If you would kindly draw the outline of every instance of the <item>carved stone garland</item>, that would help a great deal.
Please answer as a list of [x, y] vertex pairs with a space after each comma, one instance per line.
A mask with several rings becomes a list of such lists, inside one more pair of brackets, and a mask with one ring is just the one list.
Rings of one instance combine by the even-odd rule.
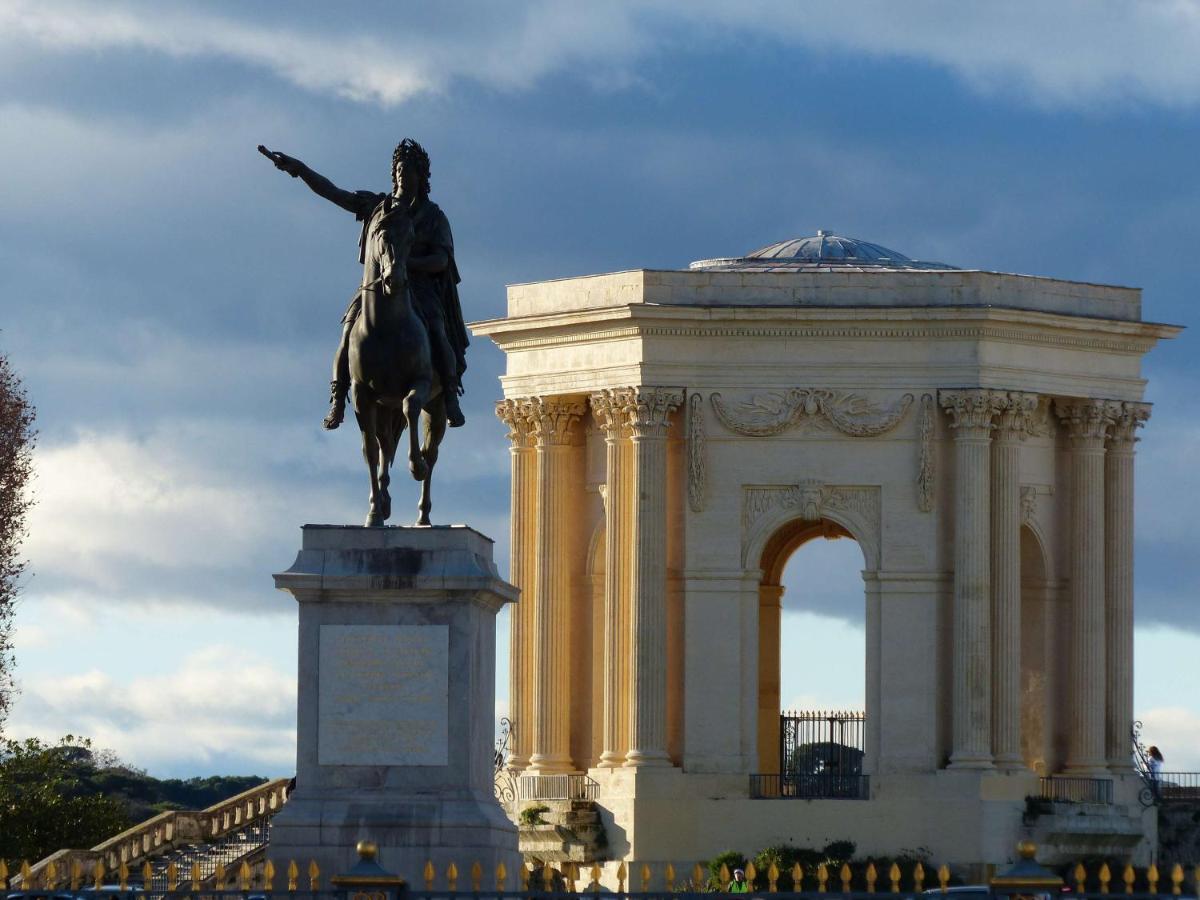
[[710, 400], [715, 413], [725, 427], [734, 432], [748, 436], [773, 436], [806, 422], [831, 425], [844, 434], [859, 437], [873, 437], [889, 431], [899, 423], [915, 399], [912, 394], [905, 394], [894, 408], [885, 410], [861, 395], [822, 389], [795, 388], [787, 391], [758, 394], [750, 401], [727, 406], [720, 393], [711, 393]]
[[934, 448], [933, 444], [935, 428], [935, 403], [932, 394], [924, 394], [921, 399], [919, 428], [920, 448], [917, 483], [918, 489], [918, 509], [923, 512], [930, 512], [934, 509], [936, 476]]
[[692, 393], [688, 401], [688, 493], [690, 509], [695, 512], [701, 512], [704, 506], [706, 483], [705, 434], [703, 418], [703, 402], [700, 394]]

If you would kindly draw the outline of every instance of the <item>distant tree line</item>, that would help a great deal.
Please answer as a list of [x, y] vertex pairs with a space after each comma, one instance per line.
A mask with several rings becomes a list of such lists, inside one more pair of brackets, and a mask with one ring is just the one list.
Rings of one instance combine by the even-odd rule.
[[203, 809], [265, 781], [261, 776], [219, 776], [185, 779], [158, 779], [120, 761], [113, 752], [95, 750], [90, 740], [68, 735], [55, 744], [33, 739], [0, 739], [0, 859], [5, 859], [11, 870], [23, 860], [34, 862], [61, 848], [88, 849], [127, 828], [170, 809]]

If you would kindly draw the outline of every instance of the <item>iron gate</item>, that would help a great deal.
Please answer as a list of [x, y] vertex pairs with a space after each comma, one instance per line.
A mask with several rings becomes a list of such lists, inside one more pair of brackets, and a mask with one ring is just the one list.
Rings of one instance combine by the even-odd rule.
[[862, 773], [865, 752], [865, 713], [849, 711], [796, 711], [780, 714], [780, 795], [807, 798], [868, 799], [868, 777]]

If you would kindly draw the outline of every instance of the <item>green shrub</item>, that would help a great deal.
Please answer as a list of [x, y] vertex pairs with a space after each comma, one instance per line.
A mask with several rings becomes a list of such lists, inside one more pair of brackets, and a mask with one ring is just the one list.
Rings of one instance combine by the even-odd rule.
[[518, 817], [521, 825], [532, 826], [546, 824], [545, 820], [542, 818], [542, 814], [550, 811], [550, 807], [543, 804], [529, 805], [521, 810]]
[[720, 872], [722, 865], [726, 866], [730, 875], [734, 870], [740, 868], [744, 870], [747, 860], [741, 852], [730, 850], [710, 859], [707, 863], [707, 867], [709, 875], [707, 890], [712, 891], [724, 891], [727, 885], [722, 882]]

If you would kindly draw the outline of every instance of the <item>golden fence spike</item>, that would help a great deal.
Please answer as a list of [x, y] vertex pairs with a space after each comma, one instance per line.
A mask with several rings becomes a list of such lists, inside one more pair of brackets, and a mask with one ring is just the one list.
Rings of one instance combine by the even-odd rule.
[[866, 872], [867, 893], [874, 893], [878, 874], [873, 862], [869, 862]]
[[307, 871], [309, 877], [310, 891], [317, 892], [319, 889], [320, 869], [315, 859], [310, 859]]
[[21, 887], [23, 891], [32, 891], [33, 889], [31, 868], [29, 862], [26, 860], [22, 862], [20, 869]]
[[507, 870], [503, 860], [497, 863], [495, 871], [496, 892], [504, 892], [506, 887], [507, 875]]
[[1184, 879], [1184, 875], [1182, 867], [1178, 862], [1172, 868], [1170, 876], [1172, 884], [1172, 895], [1180, 895], [1182, 892], [1182, 883]]
[[851, 889], [852, 872], [848, 864], [844, 862], [841, 867], [839, 875], [841, 879], [843, 892], [849, 893]]
[[1200, 894], [1200, 865], [1195, 865], [1193, 868], [1193, 893], [1197, 893]]
[[642, 892], [649, 892], [649, 884], [651, 877], [651, 871], [649, 866], [647, 863], [643, 863], [640, 871], [641, 881], [641, 888]]
[[52, 861], [47, 864], [43, 875], [44, 883], [44, 887], [48, 890], [54, 890], [57, 885], [58, 872], [56, 863]]
[[828, 869], [826, 863], [820, 863], [817, 868], [818, 886], [818, 891], [821, 893], [825, 893], [827, 888], [828, 874]]
[[1156, 865], [1153, 862], [1146, 871], [1146, 877], [1150, 893], [1154, 894], [1158, 892], [1157, 886], [1159, 879], [1159, 873]]
[[948, 891], [950, 876], [950, 870], [948, 865], [943, 863], [937, 870], [937, 875], [940, 889], [944, 894]]
[[289, 861], [287, 869], [287, 891], [292, 892], [298, 891], [299, 870], [296, 861], [293, 859]]
[[779, 871], [774, 861], [772, 861], [769, 866], [767, 871], [768, 887], [770, 893], [775, 893], [778, 891], [777, 886]]
[[551, 891], [554, 885], [554, 878], [553, 880], [554, 871], [549, 862], [543, 864], [542, 875], [543, 886], [547, 892]]
[[452, 860], [448, 865], [446, 871], [447, 888], [451, 892], [457, 891], [458, 870], [455, 863]]
[[425, 885], [426, 891], [432, 891], [435, 875], [435, 870], [431, 860], [427, 860], [423, 870], [423, 878]]
[[1076, 886], [1077, 893], [1085, 893], [1086, 879], [1086, 870], [1081, 861], [1075, 867], [1073, 871], [1073, 876]]
[[153, 870], [150, 862], [148, 860], [143, 863], [142, 869], [143, 889], [147, 891], [151, 889], [153, 877]]
[[580, 871], [577, 862], [569, 862], [567, 875], [568, 883], [568, 891], [573, 894], [577, 892], [577, 883], [580, 877]]
[[167, 891], [176, 891], [178, 887], [178, 865], [173, 861], [168, 864], [166, 871], [167, 885]]
[[263, 887], [268, 892], [273, 891], [273, 883], [275, 875], [275, 867], [273, 862], [269, 858], [264, 862], [263, 873]]
[[720, 883], [720, 890], [724, 890], [727, 886], [731, 877], [727, 864], [722, 863], [718, 872], [718, 876]]
[[[77, 891], [81, 888], [83, 874], [82, 869], [82, 863], [78, 860], [73, 860], [70, 871], [70, 890]], [[6, 879], [6, 872], [0, 875], [0, 885], [2, 885]]]
[[1099, 885], [1100, 894], [1107, 894], [1109, 889], [1109, 884], [1111, 880], [1111, 870], [1107, 863], [1103, 863], [1098, 873]]
[[803, 868], [798, 862], [793, 865], [790, 873], [793, 881], [793, 891], [798, 892], [803, 890], [802, 886], [803, 882], [804, 872]]
[[530, 870], [523, 861], [519, 868], [519, 874], [520, 890], [524, 892], [529, 890]]
[[913, 889], [914, 893], [921, 893], [925, 876], [925, 872], [922, 864], [919, 860], [914, 866], [913, 875]]
[[1125, 884], [1125, 894], [1133, 894], [1133, 888], [1136, 876], [1132, 864], [1127, 864], [1123, 873], [1123, 880]]
[[200, 888], [201, 874], [201, 869], [198, 861], [193, 861], [190, 871], [190, 888], [192, 892], [198, 892]]
[[127, 865], [123, 860], [118, 868], [119, 888], [120, 891], [124, 891], [128, 889], [128, 883], [129, 871]]
[[674, 883], [676, 875], [673, 865], [669, 862], [667, 862], [665, 867], [664, 874], [667, 892], [674, 892]]
[[4, 859], [0, 858], [0, 886], [7, 890], [8, 884], [9, 872], [8, 867]]
[[889, 877], [891, 884], [891, 893], [900, 893], [901, 871], [897, 863], [893, 862], [889, 870]]
[[481, 864], [477, 859], [473, 864], [470, 870], [470, 877], [473, 891], [477, 892], [481, 891], [482, 875], [482, 868]]
[[92, 872], [93, 878], [93, 885], [96, 891], [100, 891], [105, 875], [105, 868], [102, 860], [96, 859]]
[[215, 886], [218, 891], [224, 890], [226, 882], [226, 868], [224, 863], [218, 863], [215, 869]]
[[747, 882], [750, 886], [750, 889], [753, 890], [753, 886], [758, 874], [756, 867], [754, 865], [753, 861], [748, 861], [745, 867], [745, 873]]
[[593, 865], [590, 871], [591, 880], [591, 885], [594, 892], [598, 894], [600, 890], [600, 882], [602, 871], [598, 862], [593, 862]]
[[250, 890], [251, 882], [251, 871], [248, 862], [243, 861], [239, 869], [239, 878], [241, 890], [247, 892]]
[[626, 864], [623, 860], [619, 866], [617, 871], [618, 885], [618, 893], [625, 893], [625, 887], [628, 871]]
[[691, 887], [694, 892], [699, 892], [704, 890], [705, 879], [704, 868], [697, 862], [694, 866], [692, 872], [692, 883]]

